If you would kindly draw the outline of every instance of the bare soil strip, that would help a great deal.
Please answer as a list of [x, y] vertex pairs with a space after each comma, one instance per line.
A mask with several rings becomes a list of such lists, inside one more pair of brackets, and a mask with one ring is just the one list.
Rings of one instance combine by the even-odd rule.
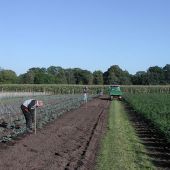
[[106, 128], [107, 120], [107, 115], [109, 104], [108, 100], [95, 99], [85, 105], [82, 105], [80, 108], [66, 113], [56, 120], [37, 132], [37, 135], [31, 134], [19, 137], [15, 140], [11, 142], [5, 143], [0, 143], [0, 169], [7, 170], [47, 170], [52, 170], [56, 169], [59, 170], [84, 169], [93, 170], [95, 166], [95, 160], [101, 138]]
[[145, 118], [138, 113], [137, 113], [130, 107], [125, 104], [127, 111], [129, 115], [130, 120], [132, 123], [135, 129], [137, 134], [141, 140], [143, 145], [144, 145], [147, 150], [147, 153], [146, 153], [150, 158], [153, 163], [157, 169], [170, 169], [170, 144], [166, 139], [164, 135], [160, 133], [158, 129], [156, 129], [150, 121], [145, 119]]

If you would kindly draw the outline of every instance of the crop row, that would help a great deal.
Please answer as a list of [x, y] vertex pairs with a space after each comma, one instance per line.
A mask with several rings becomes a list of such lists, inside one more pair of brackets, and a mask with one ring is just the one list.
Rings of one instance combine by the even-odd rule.
[[[6, 92], [42, 92], [46, 94], [46, 93], [55, 94], [82, 94], [83, 90], [83, 87], [84, 89], [85, 85], [59, 85], [53, 84], [49, 85], [43, 84], [23, 84], [25, 85], [17, 84], [1, 84], [0, 87], [0, 91], [1, 93]], [[88, 88], [89, 88], [88, 93], [91, 94], [95, 94], [99, 91], [104, 89], [104, 86], [95, 86], [89, 85]]]
[[167, 93], [165, 94], [169, 93], [170, 95], [170, 85], [154, 85], [150, 86], [134, 85], [130, 86], [130, 85], [128, 86], [121, 86], [122, 91], [126, 93], [137, 94], [144, 94], [157, 93], [161, 94], [159, 93]]
[[[24, 133], [25, 129], [25, 120], [23, 114], [21, 113], [20, 106], [23, 101], [28, 97], [18, 97], [14, 98], [6, 98], [0, 101], [0, 113], [1, 111], [0, 118], [0, 141], [6, 141], [11, 140], [11, 139], [19, 134]], [[55, 119], [59, 116], [65, 112], [70, 110], [71, 109], [78, 108], [83, 102], [83, 96], [79, 94], [75, 95], [69, 94], [71, 95], [46, 95], [33, 97], [36, 99], [43, 100], [44, 104], [45, 105], [41, 108], [37, 109], [37, 128], [41, 128], [47, 123]], [[88, 98], [88, 100], [91, 100], [93, 96], [91, 94]]]
[[132, 94], [126, 93], [124, 96], [125, 98], [130, 104], [136, 112], [141, 113], [144, 117], [148, 119], [162, 132], [170, 139], [170, 103], [169, 105], [170, 98], [170, 94], [160, 94], [156, 93], [144, 94]]
[[[1, 84], [0, 87], [0, 91], [1, 93], [6, 92], [32, 92], [30, 93], [38, 92], [46, 94], [78, 94], [82, 93], [84, 85], [70, 85], [48, 84], [49, 85], [43, 84], [5, 84]], [[135, 85], [121, 85], [121, 88], [123, 92], [134, 93], [136, 94], [141, 93], [146, 93], [144, 94], [151, 93], [170, 93], [170, 85], [159, 85], [145, 86], [139, 85], [141, 86]], [[99, 91], [103, 91], [104, 93], [108, 93], [108, 86], [110, 85], [88, 85], [89, 93], [90, 94], [95, 94], [99, 92]]]

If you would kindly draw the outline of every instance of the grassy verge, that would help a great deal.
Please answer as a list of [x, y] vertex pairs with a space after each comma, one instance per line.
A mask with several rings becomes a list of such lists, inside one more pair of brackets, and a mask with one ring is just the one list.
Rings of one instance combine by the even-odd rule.
[[141, 144], [139, 139], [135, 134], [135, 132], [133, 128], [128, 119], [127, 115], [121, 102], [117, 101], [112, 101], [112, 103], [110, 107], [109, 118], [108, 126], [108, 130], [102, 142], [102, 145], [100, 153], [97, 160], [97, 164], [96, 169], [99, 170], [134, 170], [155, 169], [151, 162], [150, 162], [143, 145]]

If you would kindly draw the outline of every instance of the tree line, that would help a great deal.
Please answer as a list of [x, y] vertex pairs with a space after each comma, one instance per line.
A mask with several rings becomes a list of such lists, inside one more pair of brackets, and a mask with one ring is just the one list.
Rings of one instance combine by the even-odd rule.
[[149, 67], [147, 71], [138, 71], [135, 75], [129, 74], [129, 72], [125, 70], [123, 70], [117, 65], [112, 65], [107, 71], [103, 72], [99, 70], [94, 71], [93, 74], [91, 71], [80, 69], [82, 68], [73, 68], [65, 69], [61, 67], [57, 66], [51, 66], [47, 68], [43, 68], [35, 67], [31, 68], [25, 73], [18, 76], [16, 74], [13, 70], [0, 69], [0, 84], [70, 84], [89, 85], [93, 85], [91, 84], [98, 85], [118, 84], [123, 85], [159, 85], [170, 84], [170, 64], [168, 64], [163, 67], [156, 66], [150, 67]]

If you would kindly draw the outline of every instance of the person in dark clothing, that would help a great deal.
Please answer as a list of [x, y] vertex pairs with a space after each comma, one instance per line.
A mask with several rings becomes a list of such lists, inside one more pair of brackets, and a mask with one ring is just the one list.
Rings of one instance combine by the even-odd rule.
[[34, 121], [34, 115], [36, 107], [40, 107], [43, 106], [43, 102], [38, 100], [33, 99], [29, 99], [29, 100], [24, 101], [22, 105], [21, 104], [21, 109], [24, 115], [26, 122], [26, 131], [28, 132], [32, 132], [32, 124]]

